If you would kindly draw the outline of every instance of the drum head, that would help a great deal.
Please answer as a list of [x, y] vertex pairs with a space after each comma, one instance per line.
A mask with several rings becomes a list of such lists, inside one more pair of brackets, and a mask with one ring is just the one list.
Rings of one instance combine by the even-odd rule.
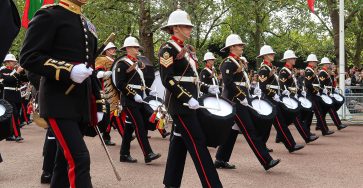
[[11, 118], [13, 110], [12, 105], [10, 103], [3, 99], [0, 99], [0, 122], [2, 122], [8, 120], [10, 118]]
[[3, 116], [5, 114], [6, 110], [6, 108], [2, 105], [0, 103], [0, 116]]
[[283, 97], [282, 100], [283, 104], [288, 108], [293, 110], [297, 109], [299, 105], [297, 101], [291, 98], [287, 97]]
[[324, 103], [329, 104], [327, 105], [331, 105], [333, 103], [332, 99], [328, 96], [324, 94], [322, 95], [321, 96], [321, 97]]
[[344, 98], [339, 94], [334, 93], [333, 96], [337, 101], [342, 102], [343, 102]]
[[267, 102], [264, 100], [254, 99], [253, 101], [252, 99], [251, 106], [255, 109], [256, 109], [258, 113], [262, 115], [267, 116], [271, 114], [272, 114], [273, 110], [273, 106], [272, 106]]
[[299, 100], [303, 108], [307, 108], [308, 109], [312, 108], [312, 104], [310, 100], [309, 100], [304, 97], [299, 97]]
[[[210, 113], [216, 116], [223, 117], [227, 116], [233, 113], [233, 107], [230, 103], [226, 101], [222, 98], [219, 98], [219, 101], [217, 98], [213, 97], [205, 97], [203, 101], [203, 106], [211, 108], [213, 108], [215, 109], [211, 109], [207, 109]], [[218, 110], [216, 109], [220, 109]]]

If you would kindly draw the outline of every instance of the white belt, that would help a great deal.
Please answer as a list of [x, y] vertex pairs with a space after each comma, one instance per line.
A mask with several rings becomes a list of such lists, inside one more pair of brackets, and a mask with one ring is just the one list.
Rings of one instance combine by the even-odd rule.
[[331, 89], [333, 87], [331, 86], [325, 86], [323, 87]]
[[178, 81], [183, 82], [188, 82], [195, 83], [197, 81], [197, 77], [190, 77], [192, 76], [188, 77], [182, 76], [184, 77], [178, 76], [174, 76], [173, 78]]
[[20, 88], [10, 87], [4, 87], [5, 90], [9, 90], [18, 91], [19, 89]]
[[267, 87], [266, 85], [267, 89], [279, 89], [279, 86], [275, 85], [267, 85]]
[[296, 91], [298, 89], [295, 87], [288, 87], [288, 89], [290, 89], [292, 91]]
[[47, 139], [50, 140], [54, 140], [55, 138], [56, 137], [52, 137], [48, 136]]
[[241, 86], [246, 86], [246, 82], [234, 82], [236, 85]]
[[180, 137], [183, 136], [179, 133], [176, 133], [174, 130], [173, 135], [176, 136]]
[[134, 89], [143, 90], [145, 90], [145, 86], [139, 85], [128, 84], [128, 86]]
[[320, 84], [311, 84], [315, 87], [320, 87]]

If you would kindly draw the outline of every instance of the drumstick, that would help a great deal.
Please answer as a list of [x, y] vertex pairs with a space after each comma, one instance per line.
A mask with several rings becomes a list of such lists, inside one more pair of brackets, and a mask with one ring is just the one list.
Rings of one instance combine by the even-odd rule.
[[[248, 103], [246, 106], [256, 111], [260, 114], [263, 114], [257, 109], [256, 109], [250, 105]], [[241, 104], [242, 101], [238, 98], [236, 99], [240, 101]]]
[[152, 104], [145, 101], [142, 101], [142, 103], [148, 104], [148, 105], [156, 107], [160, 107], [158, 105]]
[[[221, 109], [220, 108], [216, 108], [203, 106], [199, 106], [199, 108], [213, 110], [220, 111]], [[184, 106], [188, 106], [189, 108], [189, 104], [185, 103], [183, 103]]]
[[[287, 90], [286, 85], [284, 85], [285, 90]], [[290, 100], [289, 101], [291, 105], [292, 105], [292, 104], [291, 100]], [[290, 96], [289, 94], [288, 97], [288, 98], [291, 99]]]
[[[216, 96], [219, 109], [221, 109], [219, 98], [218, 94], [216, 92]], [[216, 85], [214, 78], [212, 78], [213, 85]]]

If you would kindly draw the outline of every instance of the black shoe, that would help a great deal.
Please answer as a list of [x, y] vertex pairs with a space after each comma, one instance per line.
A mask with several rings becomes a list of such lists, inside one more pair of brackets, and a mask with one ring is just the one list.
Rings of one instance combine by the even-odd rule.
[[50, 184], [51, 183], [52, 175], [52, 174], [46, 171], [43, 171], [42, 175], [41, 176], [41, 184]]
[[334, 133], [334, 131], [329, 130], [326, 132], [321, 133], [324, 135], [322, 136], [325, 136], [330, 135]]
[[310, 133], [311, 136], [316, 136], [316, 134], [314, 133]]
[[236, 165], [230, 164], [229, 163], [224, 161], [216, 160], [214, 163], [215, 168], [228, 169], [233, 169], [237, 168], [234, 166]]
[[134, 136], [132, 136], [131, 141], [132, 141], [137, 137]]
[[155, 160], [161, 157], [161, 154], [158, 153], [156, 154], [152, 152], [148, 154], [145, 158], [145, 163], [149, 163], [153, 160]]
[[26, 125], [28, 124], [25, 122], [21, 123], [20, 126], [19, 124], [20, 128], [22, 128]]
[[162, 138], [165, 138], [171, 134], [170, 132], [164, 132], [166, 133], [162, 134]]
[[17, 142], [21, 142], [19, 141], [25, 140], [20, 136], [16, 137], [15, 140]]
[[316, 127], [315, 130], [321, 130], [321, 128], [320, 127]]
[[347, 127], [347, 125], [344, 125], [342, 124], [338, 126], [338, 130], [341, 130]]
[[137, 161], [137, 159], [132, 158], [131, 155], [121, 155], [120, 158], [120, 162], [121, 162], [136, 163]]
[[303, 146], [305, 145], [297, 144], [293, 147], [294, 148], [289, 149], [290, 154], [291, 153], [299, 150], [305, 147]]
[[112, 140], [105, 140], [105, 144], [109, 146], [114, 146], [117, 145], [113, 142], [110, 141]]
[[273, 149], [267, 148], [266, 148], [268, 152], [273, 152]]
[[279, 159], [275, 160], [271, 160], [266, 167], [265, 165], [264, 168], [266, 171], [272, 168], [278, 164], [279, 164], [281, 160]]
[[6, 141], [15, 141], [15, 136], [11, 136], [7, 138], [6, 137]]
[[276, 138], [275, 141], [275, 143], [280, 143], [281, 141], [281, 139], [280, 138]]
[[318, 139], [319, 137], [320, 136], [312, 135], [311, 135], [308, 140], [308, 141], [305, 142], [308, 143], [309, 143], [314, 141]]
[[0, 155], [0, 163], [4, 161], [3, 160], [1, 154]]

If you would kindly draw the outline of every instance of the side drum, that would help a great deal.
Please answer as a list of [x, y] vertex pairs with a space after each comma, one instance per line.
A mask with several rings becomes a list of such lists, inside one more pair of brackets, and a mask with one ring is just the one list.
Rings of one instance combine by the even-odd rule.
[[332, 99], [334, 104], [334, 108], [335, 110], [339, 110], [343, 104], [344, 104], [345, 100], [344, 96], [340, 95], [342, 94], [334, 93]]
[[[209, 94], [202, 96], [199, 100], [200, 105], [207, 107], [207, 108], [198, 108], [197, 113], [198, 119], [200, 123], [206, 138], [206, 142], [207, 146], [212, 147], [216, 147], [220, 145], [225, 143], [230, 133], [232, 127], [234, 123], [234, 119], [236, 111], [235, 105], [230, 101], [222, 97], [218, 99], [213, 95]], [[208, 109], [208, 107], [213, 109]]]
[[13, 109], [11, 104], [5, 100], [4, 99], [0, 99], [0, 140], [2, 140], [10, 136], [11, 130], [11, 123], [10, 123], [12, 115]]

